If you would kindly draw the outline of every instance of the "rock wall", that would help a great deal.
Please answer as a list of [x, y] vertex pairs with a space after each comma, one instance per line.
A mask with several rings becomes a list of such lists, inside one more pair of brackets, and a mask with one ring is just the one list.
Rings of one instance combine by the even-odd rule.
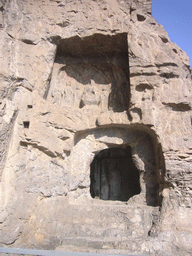
[[[156, 22], [151, 14], [151, 0], [76, 1], [66, 0], [0, 0], [0, 7], [0, 139], [1, 178], [0, 189], [0, 246], [70, 250], [122, 253], [141, 253], [153, 255], [190, 255], [192, 248], [191, 172], [192, 139], [191, 134], [192, 83], [188, 56], [176, 45], [172, 43], [163, 27]], [[117, 196], [123, 187], [130, 198], [125, 200], [121, 195]]]

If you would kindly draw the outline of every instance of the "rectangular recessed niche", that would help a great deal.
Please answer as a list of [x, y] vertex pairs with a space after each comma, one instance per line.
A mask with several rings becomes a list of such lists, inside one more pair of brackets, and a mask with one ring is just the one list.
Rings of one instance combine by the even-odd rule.
[[23, 124], [24, 128], [29, 128], [30, 122], [28, 121], [24, 121]]
[[115, 112], [120, 112], [128, 110], [130, 94], [129, 71], [128, 54], [127, 33], [121, 33], [113, 36], [109, 35], [96, 34], [87, 37], [81, 38], [77, 36], [70, 38], [60, 40], [57, 44], [57, 51], [50, 86], [45, 94], [45, 98], [47, 97], [55, 104], [71, 107], [73, 109], [81, 109], [98, 107], [103, 111], [112, 110]]

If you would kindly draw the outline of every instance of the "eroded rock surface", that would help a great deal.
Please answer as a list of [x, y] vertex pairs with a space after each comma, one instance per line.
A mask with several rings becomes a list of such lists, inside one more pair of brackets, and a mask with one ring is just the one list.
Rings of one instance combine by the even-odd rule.
[[0, 136], [1, 140], [0, 151], [0, 242], [0, 246], [121, 253], [140, 253], [154, 255], [190, 255], [192, 248], [192, 202], [191, 169], [192, 141], [191, 130], [192, 110], [191, 76], [188, 56], [177, 45], [172, 43], [163, 27], [156, 22], [151, 14], [151, 0], [131, 0], [127, 1], [111, 0], [100, 1], [36, 0], [0, 0]]

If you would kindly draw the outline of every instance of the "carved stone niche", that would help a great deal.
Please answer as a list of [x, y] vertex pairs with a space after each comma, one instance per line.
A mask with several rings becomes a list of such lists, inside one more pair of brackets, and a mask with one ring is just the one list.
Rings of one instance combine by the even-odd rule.
[[47, 98], [55, 104], [68, 107], [75, 110], [90, 108], [98, 108], [102, 112], [112, 110], [115, 112], [121, 112], [127, 110], [129, 105], [130, 92], [129, 75], [128, 55], [127, 34], [123, 33], [112, 36], [108, 35], [96, 34], [87, 37], [81, 38], [77, 36], [59, 41], [49, 89], [49, 92], [45, 93], [45, 98]]
[[72, 167], [71, 172], [72, 176], [71, 183], [71, 188], [89, 188], [88, 192], [94, 200], [100, 199], [104, 200], [121, 201], [127, 201], [131, 199], [131, 204], [140, 204], [140, 206], [161, 206], [161, 200], [160, 191], [162, 187], [164, 175], [164, 161], [160, 147], [153, 133], [143, 127], [129, 126], [122, 127], [118, 126], [113, 127], [109, 126], [104, 128], [98, 128], [85, 132], [77, 133], [75, 137], [75, 144], [71, 154], [71, 161]]
[[[90, 188], [89, 195], [94, 199], [98, 198], [106, 200], [119, 201], [127, 201], [135, 196], [144, 205], [156, 206], [161, 204], [161, 200], [159, 194], [160, 185], [163, 178], [161, 178], [158, 164], [159, 158], [157, 151], [157, 144], [155, 135], [149, 128], [142, 126], [119, 124], [112, 126], [106, 123], [104, 128], [99, 128], [91, 129], [85, 126], [83, 131], [76, 132], [75, 137], [75, 144], [71, 150], [71, 154], [69, 160], [71, 163], [71, 182], [70, 186], [71, 190], [75, 190], [79, 188]], [[82, 38], [77, 36], [65, 39], [60, 39], [57, 43], [57, 51], [50, 84], [49, 90], [46, 96], [53, 104], [57, 104], [69, 108], [71, 112], [75, 112], [82, 111], [85, 116], [88, 109], [98, 109], [97, 116], [102, 112], [123, 112], [129, 110], [130, 94], [129, 69], [127, 34], [122, 33], [113, 36], [109, 35], [96, 34]]]

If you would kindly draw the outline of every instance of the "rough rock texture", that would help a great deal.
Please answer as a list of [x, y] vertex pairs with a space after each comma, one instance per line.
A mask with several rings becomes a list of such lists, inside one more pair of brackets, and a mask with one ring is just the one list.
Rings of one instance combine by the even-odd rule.
[[[190, 255], [192, 248], [192, 187], [191, 183], [192, 177], [192, 138], [191, 134], [192, 112], [191, 76], [188, 56], [176, 45], [172, 43], [161, 25], [157, 24], [151, 15], [151, 0], [89, 0], [0, 0], [0, 137], [1, 141], [0, 150], [1, 163], [0, 168], [0, 245], [17, 247], [124, 253], [130, 252], [154, 255]], [[117, 200], [122, 186], [131, 190], [129, 200]], [[129, 172], [128, 179], [134, 180], [132, 185], [126, 185], [122, 170]], [[133, 186], [137, 178], [138, 190]], [[125, 161], [127, 149], [131, 152]]]

